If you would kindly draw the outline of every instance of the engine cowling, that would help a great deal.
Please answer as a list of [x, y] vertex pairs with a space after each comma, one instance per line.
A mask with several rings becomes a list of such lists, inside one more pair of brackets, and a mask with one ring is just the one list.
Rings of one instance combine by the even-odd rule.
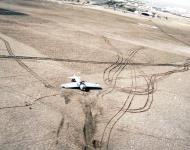
[[83, 91], [87, 90], [86, 89], [86, 85], [83, 83], [80, 84], [80, 89]]

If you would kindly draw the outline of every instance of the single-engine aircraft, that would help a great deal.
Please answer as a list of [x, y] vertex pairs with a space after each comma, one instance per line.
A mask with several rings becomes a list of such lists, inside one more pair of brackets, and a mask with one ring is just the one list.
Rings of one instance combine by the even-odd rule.
[[80, 89], [81, 91], [85, 91], [87, 92], [92, 89], [102, 90], [100, 89], [102, 89], [100, 85], [96, 83], [90, 83], [85, 81], [81, 81], [79, 76], [74, 75], [70, 77], [67, 78], [71, 78], [71, 83], [62, 84], [61, 87], [67, 89]]

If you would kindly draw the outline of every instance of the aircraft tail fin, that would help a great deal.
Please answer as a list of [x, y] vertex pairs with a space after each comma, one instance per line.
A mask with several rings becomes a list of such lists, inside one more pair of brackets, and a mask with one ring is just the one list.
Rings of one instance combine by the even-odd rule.
[[67, 78], [74, 79], [76, 80], [76, 82], [80, 82], [80, 77], [75, 75], [74, 73], [74, 75]]

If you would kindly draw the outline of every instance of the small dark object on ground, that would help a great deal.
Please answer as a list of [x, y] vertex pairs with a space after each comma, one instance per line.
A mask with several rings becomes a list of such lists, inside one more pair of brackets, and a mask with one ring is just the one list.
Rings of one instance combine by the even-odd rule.
[[97, 140], [93, 140], [92, 143], [94, 148], [100, 148], [101, 146], [101, 142]]

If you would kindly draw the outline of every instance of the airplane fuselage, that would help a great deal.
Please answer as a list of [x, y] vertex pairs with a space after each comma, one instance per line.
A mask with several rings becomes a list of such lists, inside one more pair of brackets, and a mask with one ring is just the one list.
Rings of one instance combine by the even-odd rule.
[[87, 90], [86, 86], [84, 82], [81, 82], [79, 83], [80, 85], [79, 84], [80, 90], [85, 91]]
[[70, 89], [68, 88], [73, 89], [71, 88], [76, 89], [80, 89], [82, 91], [89, 91], [91, 89], [95, 89], [99, 90], [97, 89], [102, 89], [100, 85], [96, 83], [90, 83], [85, 81], [81, 81], [80, 78], [80, 77], [73, 75], [74, 76], [68, 78], [71, 78], [71, 83], [62, 84], [61, 87], [63, 88]]

